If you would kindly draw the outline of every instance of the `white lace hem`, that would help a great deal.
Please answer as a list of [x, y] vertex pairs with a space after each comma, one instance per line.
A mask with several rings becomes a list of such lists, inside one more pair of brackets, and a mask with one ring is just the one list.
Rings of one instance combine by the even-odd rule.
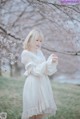
[[34, 116], [32, 115], [44, 114], [44, 117], [49, 116], [54, 116], [56, 114], [57, 108], [55, 109], [49, 108], [42, 110], [41, 111], [41, 107], [39, 111], [38, 107], [34, 107], [36, 108], [30, 108], [32, 109], [28, 110], [27, 111], [22, 113], [22, 115], [21, 119], [30, 119], [28, 118]]

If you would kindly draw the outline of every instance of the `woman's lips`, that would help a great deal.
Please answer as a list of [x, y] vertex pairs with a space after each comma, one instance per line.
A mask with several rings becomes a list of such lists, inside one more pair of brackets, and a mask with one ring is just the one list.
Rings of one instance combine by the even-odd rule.
[[38, 44], [37, 47], [40, 47]]

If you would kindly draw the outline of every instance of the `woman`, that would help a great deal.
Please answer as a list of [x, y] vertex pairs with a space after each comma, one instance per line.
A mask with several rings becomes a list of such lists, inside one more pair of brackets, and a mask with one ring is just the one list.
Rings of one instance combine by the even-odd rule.
[[24, 76], [25, 74], [26, 78], [23, 90], [23, 108], [22, 119], [41, 119], [50, 115], [55, 115], [56, 113], [57, 108], [53, 97], [53, 94], [49, 78], [48, 76], [52, 75], [53, 74], [57, 71], [58, 58], [55, 54], [51, 54], [47, 60], [46, 60], [44, 55], [41, 50], [41, 45], [44, 39], [43, 34], [37, 29], [33, 29], [28, 35], [24, 42], [23, 43], [23, 48], [24, 48], [21, 54], [21, 61], [24, 65], [25, 67], [25, 71]]

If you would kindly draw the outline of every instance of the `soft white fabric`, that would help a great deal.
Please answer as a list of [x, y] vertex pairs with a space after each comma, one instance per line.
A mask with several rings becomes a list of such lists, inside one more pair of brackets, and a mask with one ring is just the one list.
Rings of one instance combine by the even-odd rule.
[[46, 60], [41, 50], [38, 51], [37, 54], [35, 54], [29, 51], [25, 50], [24, 49], [21, 55], [21, 61], [24, 65], [25, 67], [25, 71], [24, 76], [25, 74], [26, 78], [23, 90], [23, 108], [22, 119], [26, 119], [32, 116], [33, 115], [41, 114], [45, 114], [45, 116], [50, 115], [48, 114], [53, 115], [57, 114], [56, 113], [57, 108], [53, 97], [53, 94], [50, 82], [48, 75], [50, 75], [54, 74], [57, 70], [57, 64], [59, 63], [52, 63], [52, 56], [51, 54], [47, 60]]

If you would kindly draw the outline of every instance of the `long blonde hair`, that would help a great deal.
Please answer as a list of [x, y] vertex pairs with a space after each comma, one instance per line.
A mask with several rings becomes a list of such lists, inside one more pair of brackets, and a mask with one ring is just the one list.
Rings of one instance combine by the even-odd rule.
[[39, 38], [40, 37], [43, 42], [44, 38], [44, 37], [42, 33], [39, 29], [33, 29], [33, 31], [32, 29], [26, 38], [23, 43], [23, 49], [26, 50], [26, 49], [29, 50], [29, 43], [31, 40], [35, 42], [36, 38]]

